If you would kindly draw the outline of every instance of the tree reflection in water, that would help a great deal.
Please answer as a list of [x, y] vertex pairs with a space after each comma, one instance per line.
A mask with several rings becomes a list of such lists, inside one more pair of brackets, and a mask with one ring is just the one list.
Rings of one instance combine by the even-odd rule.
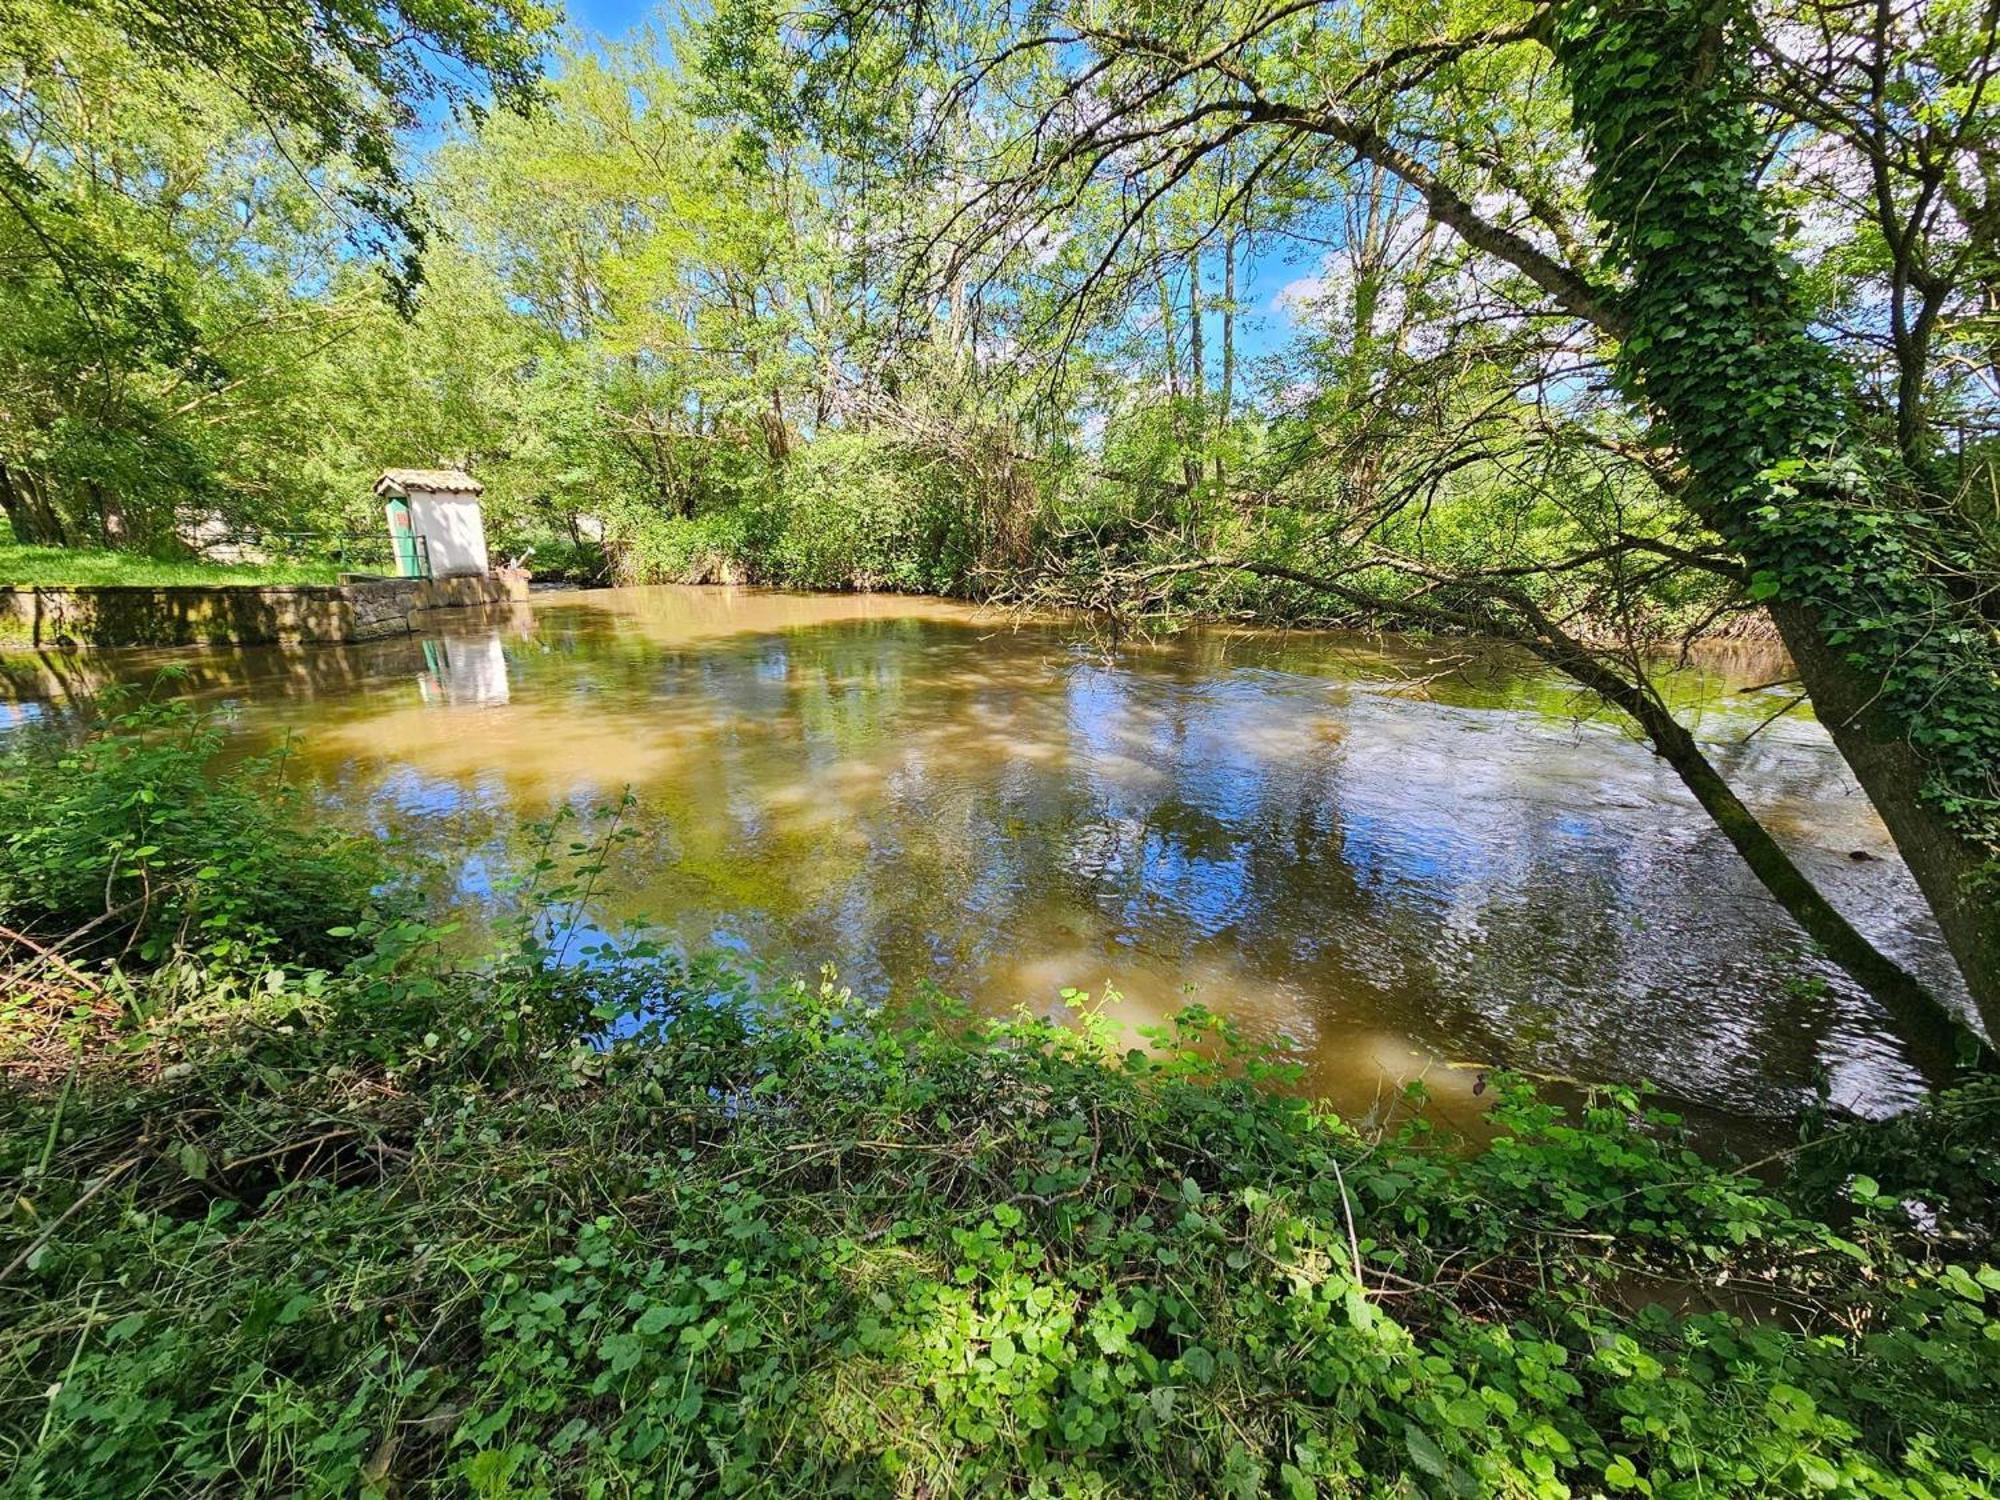
[[[1572, 1077], [1651, 1077], [1679, 1096], [1735, 1114], [1782, 1109], [1825, 1067], [1842, 1102], [1871, 1111], [1895, 1105], [1918, 1086], [1869, 1003], [1805, 945], [1671, 776], [1612, 723], [1591, 720], [1566, 684], [1511, 656], [1344, 635], [1211, 633], [1105, 653], [1056, 623], [1024, 623], [940, 601], [662, 588], [558, 595], [425, 638], [343, 649], [187, 653], [186, 691], [237, 707], [246, 746], [300, 730], [300, 758], [340, 815], [454, 854], [455, 899], [476, 910], [492, 904], [498, 873], [525, 857], [524, 822], [635, 789], [640, 837], [614, 858], [601, 922], [654, 921], [691, 949], [722, 943], [786, 970], [834, 962], [847, 982], [876, 991], [929, 979], [989, 1009], [1050, 1005], [1064, 986], [1117, 988], [1123, 1018], [1149, 1022], [1196, 998], [1263, 1037], [1289, 1036], [1304, 1049], [1311, 1084], [1357, 1112], [1407, 1076], [1463, 1102], [1474, 1074], [1442, 1063], [1494, 1061]], [[1746, 741], [1775, 700], [1736, 689], [1785, 674], [1742, 655], [1675, 676], [1673, 692], [1749, 799], [1870, 935], [1949, 994], [1957, 981], [1906, 873], [1818, 726], [1790, 716]], [[158, 656], [98, 657], [96, 672], [147, 678]], [[51, 691], [84, 696], [73, 669]]]

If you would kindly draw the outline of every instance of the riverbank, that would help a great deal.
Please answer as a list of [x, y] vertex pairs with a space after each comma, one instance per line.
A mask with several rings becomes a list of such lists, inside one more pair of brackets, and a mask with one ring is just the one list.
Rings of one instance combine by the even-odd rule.
[[437, 579], [354, 579], [331, 585], [233, 585], [60, 587], [26, 586], [0, 587], [0, 650], [89, 647], [354, 643], [413, 633], [431, 611], [492, 606], [525, 596], [525, 587], [490, 576]]
[[[1090, 621], [1116, 635], [1176, 630], [1191, 625], [1247, 629], [1436, 632], [1436, 622], [1423, 614], [1359, 610], [1318, 592], [1220, 570], [1212, 575], [1187, 575], [1191, 592], [1146, 602], [1136, 588], [1113, 618], [1088, 609], [1077, 581], [1038, 576], [1029, 564], [981, 568], [962, 555], [959, 566], [938, 566], [930, 553], [921, 566], [911, 551], [923, 533], [913, 517], [871, 526], [844, 519], [819, 530], [820, 511], [810, 525], [789, 511], [755, 517], [724, 511], [696, 518], [651, 520], [644, 528], [606, 544], [602, 570], [619, 587], [672, 584], [945, 598], [1027, 615], [1059, 613]], [[1671, 608], [1658, 603], [1634, 607], [1625, 619], [1583, 613], [1564, 622], [1573, 637], [1596, 646], [1626, 647], [1635, 635], [1663, 652], [1707, 646], [1784, 648], [1775, 623], [1759, 605], [1718, 613], [1711, 606]], [[828, 496], [834, 515], [844, 497]]]
[[764, 983], [602, 928], [595, 897], [632, 828], [545, 825], [500, 939], [470, 955], [411, 913], [385, 847], [306, 826], [290, 754], [217, 766], [219, 731], [168, 702], [52, 758], [30, 746], [0, 760], [0, 1183], [0, 1494], [53, 1498], [145, 1493], [171, 1471], [190, 1495], [741, 1493], [1381, 1494], [1987, 1496], [2000, 1479], [1999, 1089], [1980, 1079], [1879, 1127], [1804, 1120], [1796, 1146], [1750, 1170], [1700, 1157], [1639, 1087], [1601, 1087], [1567, 1113], [1500, 1071], [1479, 1078], [1483, 1145], [1441, 1129], [1421, 1083], [1355, 1123], [1310, 1095], [1297, 1049], [1257, 1047], [1208, 1010], [1182, 1011], [1135, 1035], [1076, 995], [1056, 1019], [981, 1019], [923, 989], [881, 1008], [828, 983]]
[[131, 550], [22, 544], [16, 541], [4, 518], [0, 518], [0, 588], [169, 587], [261, 587], [299, 585], [330, 585], [337, 582], [337, 568], [333, 563], [301, 560], [245, 564], [218, 563], [196, 558], [159, 558]]
[[[337, 980], [244, 990], [225, 1006], [154, 1019], [155, 1045], [6, 1101], [0, 1165], [23, 1204], [0, 1231], [6, 1360], [0, 1371], [0, 1462], [20, 1495], [140, 1494], [161, 1471], [190, 1476], [192, 1493], [587, 1494], [602, 1486], [775, 1494], [991, 1493], [1985, 1495], [2000, 1476], [2000, 1279], [1977, 1242], [1916, 1235], [1897, 1195], [1936, 1192], [1892, 1157], [1830, 1194], [1825, 1211], [1679, 1149], [1673, 1120], [1616, 1088], [1570, 1116], [1496, 1077], [1495, 1142], [1463, 1155], [1427, 1131], [1420, 1097], [1368, 1133], [1282, 1091], [1284, 1059], [1242, 1053], [1201, 1014], [1176, 1020], [1151, 1054], [1120, 1054], [1083, 1025], [973, 1024], [948, 1012], [889, 1019], [828, 986], [750, 993], [718, 973], [638, 958], [617, 974], [563, 975], [505, 960], [484, 975], [445, 972], [404, 952]], [[1808, 1147], [1840, 1166], [1864, 1147], [1838, 1132]], [[1981, 1128], [1950, 1105], [1919, 1136]]]
[[[1476, 1068], [1502, 1058], [1526, 1072], [1591, 1079], [1642, 1075], [1718, 1116], [1759, 1122], [1792, 1114], [1824, 1075], [1841, 1106], [1894, 1111], [1922, 1088], [1884, 1017], [1804, 946], [1727, 846], [1700, 833], [1677, 781], [1564, 683], [1508, 647], [1377, 635], [1200, 630], [1111, 650], [1059, 622], [904, 596], [661, 587], [538, 595], [525, 604], [435, 616], [431, 633], [351, 647], [0, 654], [0, 694], [50, 700], [12, 716], [73, 722], [115, 686], [215, 707], [240, 753], [286, 746], [292, 775], [338, 827], [379, 830], [450, 871], [517, 869], [536, 820], [632, 792], [646, 849], [607, 870], [600, 894], [617, 920], [655, 920], [692, 949], [723, 941], [808, 973], [828, 959], [877, 994], [931, 982], [994, 1014], [1114, 980], [1131, 1016], [1159, 1018], [1197, 996], [1259, 1036], [1300, 1039], [1318, 1091], [1358, 1116], [1407, 1078], [1425, 1077], [1441, 1111], [1473, 1112]], [[1709, 743], [1726, 744], [1754, 802], [1848, 910], [1940, 984], [1951, 980], [1889, 841], [1816, 726], [1778, 690], [1741, 691], [1789, 674], [1758, 655], [1704, 655], [1661, 685]], [[441, 905], [476, 926], [504, 903], [486, 885], [449, 882]]]

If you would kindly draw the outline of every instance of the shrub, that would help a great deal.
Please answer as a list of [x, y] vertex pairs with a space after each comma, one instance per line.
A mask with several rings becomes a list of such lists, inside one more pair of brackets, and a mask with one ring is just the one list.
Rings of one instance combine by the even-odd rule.
[[601, 586], [609, 580], [609, 567], [603, 546], [598, 542], [578, 540], [565, 533], [548, 529], [518, 529], [494, 536], [488, 549], [495, 566], [520, 556], [536, 581], [560, 581], [585, 586]]
[[384, 870], [372, 844], [310, 825], [282, 752], [220, 765], [224, 742], [215, 721], [183, 703], [139, 704], [71, 740], [53, 734], [31, 737], [0, 756], [0, 920], [55, 941], [87, 928], [85, 949], [155, 964], [175, 953], [242, 963], [269, 953], [297, 963], [338, 962], [350, 949], [328, 929], [355, 921]]
[[[216, 728], [189, 709], [143, 707], [73, 745], [10, 754], [0, 775], [6, 909], [55, 928], [119, 911], [143, 960], [112, 972], [141, 1011], [198, 983], [208, 1024], [83, 1053], [60, 1086], [0, 1093], [0, 1496], [843, 1494], [1978, 1497], [2000, 1492], [2000, 1305], [1989, 1080], [1977, 1080], [1899, 1125], [1815, 1129], [1781, 1187], [1703, 1160], [1639, 1091], [1604, 1088], [1565, 1110], [1502, 1078], [1484, 1146], [1435, 1139], [1414, 1089], [1394, 1131], [1367, 1135], [1296, 1092], [1297, 1068], [1196, 1009], [1128, 1052], [1081, 996], [1069, 1021], [977, 1021], [932, 996], [888, 1014], [827, 983], [762, 990], [639, 941], [571, 950], [621, 823], [557, 856], [557, 818], [521, 888], [512, 949], [454, 967], [432, 928], [361, 913], [372, 861], [293, 822], [281, 756], [222, 769]], [[332, 943], [349, 961], [293, 987], [287, 973]]]
[[640, 512], [622, 522], [610, 548], [619, 580], [639, 584], [666, 582], [703, 583], [750, 581], [755, 576], [752, 561], [761, 551], [754, 538], [755, 511], [748, 507], [729, 507], [686, 519], [657, 512]]
[[622, 575], [631, 581], [748, 582], [827, 590], [882, 590], [960, 594], [977, 591], [974, 573], [981, 554], [983, 525], [971, 483], [958, 468], [904, 444], [865, 434], [829, 434], [796, 451], [777, 474], [729, 486], [694, 517], [674, 518], [652, 510], [634, 511], [616, 529]]
[[1807, 1144], [1785, 1185], [1787, 1197], [1811, 1214], [1837, 1220], [1847, 1212], [1859, 1182], [1869, 1189], [1869, 1196], [1894, 1204], [1938, 1233], [1989, 1245], [2000, 1239], [2000, 1075], [1972, 1073], [1954, 1087], [1934, 1093], [1916, 1109], [1879, 1121], [1831, 1125], [1820, 1119], [1808, 1120]]

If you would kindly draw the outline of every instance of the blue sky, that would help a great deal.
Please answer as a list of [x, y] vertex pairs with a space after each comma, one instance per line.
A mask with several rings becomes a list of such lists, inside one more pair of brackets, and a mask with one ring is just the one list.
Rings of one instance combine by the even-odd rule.
[[[1291, 331], [1291, 323], [1277, 301], [1284, 289], [1313, 276], [1318, 268], [1311, 257], [1270, 248], [1255, 256], [1240, 278], [1238, 330], [1239, 352], [1250, 361], [1279, 347]], [[674, 5], [661, 5], [655, 0], [559, 0], [570, 23], [585, 32], [611, 39], [623, 38], [649, 19], [660, 18], [665, 30], [676, 13]], [[1217, 335], [1211, 326], [1211, 340]]]
[[621, 36], [654, 13], [656, 7], [643, 0], [570, 0], [565, 8], [570, 20], [581, 28], [609, 37]]

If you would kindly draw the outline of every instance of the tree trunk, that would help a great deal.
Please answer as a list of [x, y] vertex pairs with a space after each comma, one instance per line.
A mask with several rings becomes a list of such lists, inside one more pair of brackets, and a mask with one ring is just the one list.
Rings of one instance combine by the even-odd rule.
[[1204, 327], [1205, 317], [1202, 294], [1202, 256], [1197, 248], [1188, 254], [1188, 308], [1190, 335], [1191, 440], [1182, 460], [1187, 483], [1188, 522], [1198, 528], [1201, 505], [1202, 452], [1207, 440], [1206, 402], [1207, 396]]
[[101, 536], [106, 547], [115, 549], [127, 546], [131, 540], [128, 518], [122, 501], [115, 492], [92, 480], [88, 486], [99, 515]]
[[1174, 303], [1165, 275], [1156, 273], [1155, 284], [1159, 308], [1160, 331], [1164, 358], [1165, 375], [1170, 399], [1177, 403], [1182, 393], [1182, 389], [1175, 333]]
[[1235, 311], [1237, 232], [1232, 228], [1224, 236], [1223, 286], [1221, 316], [1221, 370], [1218, 408], [1221, 422], [1226, 427], [1232, 417], [1236, 362], [1235, 339]]
[[771, 392], [770, 403], [759, 415], [764, 431], [769, 459], [773, 467], [783, 465], [788, 458], [792, 447], [790, 431], [784, 413], [781, 389], [774, 386]]
[[1991, 1038], [2000, 1039], [2000, 635], [1929, 557], [1949, 543], [1922, 497], [1900, 493], [1850, 429], [1856, 420], [1828, 351], [1816, 341], [1780, 250], [1779, 224], [1760, 183], [1765, 140], [1752, 111], [1754, 63], [1743, 15], [1709, 0], [1637, 0], [1611, 9], [1573, 3], [1555, 10], [1554, 45], [1592, 168], [1588, 199], [1630, 284], [1618, 297], [1619, 375], [1630, 393], [1660, 412], [1690, 472], [1689, 504], [1744, 557], [1760, 598], [1766, 598], [1813, 702], [1933, 908]]
[[[1220, 324], [1221, 344], [1221, 368], [1218, 401], [1219, 430], [1226, 439], [1232, 419], [1236, 364], [1235, 335], [1235, 303], [1238, 233], [1233, 227], [1225, 233], [1223, 247], [1223, 286]], [[1225, 461], [1219, 445], [1214, 458], [1214, 474], [1218, 491], [1226, 485]]]
[[1778, 600], [1769, 608], [1819, 717], [1881, 818], [1934, 914], [1956, 960], [1990, 1039], [2000, 1044], [2000, 901], [1983, 889], [1991, 856], [1958, 833], [1924, 796], [1927, 767], [1897, 725], [1878, 709], [1879, 686], [1847, 664], [1840, 652], [1827, 645], [1821, 628], [1806, 607]]
[[33, 474], [0, 462], [0, 511], [4, 511], [17, 542], [27, 545], [67, 545], [67, 538], [59, 516], [48, 503], [44, 491]]
[[1553, 624], [1526, 598], [1501, 596], [1508, 616], [1486, 608], [1453, 609], [1377, 598], [1347, 584], [1278, 565], [1223, 560], [1197, 566], [1220, 566], [1313, 587], [1374, 613], [1409, 609], [1443, 627], [1470, 629], [1520, 644], [1631, 718], [1783, 910], [1885, 1010], [1915, 1066], [1933, 1083], [1945, 1081], [1968, 1055], [1985, 1067], [1994, 1065], [1994, 1048], [1967, 1028], [1918, 981], [1873, 946], [1825, 897], [1742, 801], [1647, 681], [1630, 679]]
[[1204, 310], [1202, 304], [1202, 257], [1197, 249], [1188, 255], [1191, 391], [1198, 402], [1205, 398], [1206, 392], [1204, 329]]
[[1743, 802], [1649, 684], [1633, 682], [1612, 671], [1575, 641], [1545, 633], [1540, 641], [1522, 643], [1630, 716], [1776, 901], [1845, 973], [1856, 980], [1888, 1013], [1909, 1049], [1910, 1059], [1932, 1084], [1948, 1080], [1967, 1048], [1968, 1034], [1918, 981], [1873, 946], [1829, 902]]
[[1174, 300], [1164, 274], [1156, 273], [1156, 287], [1159, 301], [1161, 330], [1170, 403], [1176, 445], [1179, 451], [1186, 493], [1192, 501], [1200, 482], [1200, 475], [1187, 425], [1174, 322]]

